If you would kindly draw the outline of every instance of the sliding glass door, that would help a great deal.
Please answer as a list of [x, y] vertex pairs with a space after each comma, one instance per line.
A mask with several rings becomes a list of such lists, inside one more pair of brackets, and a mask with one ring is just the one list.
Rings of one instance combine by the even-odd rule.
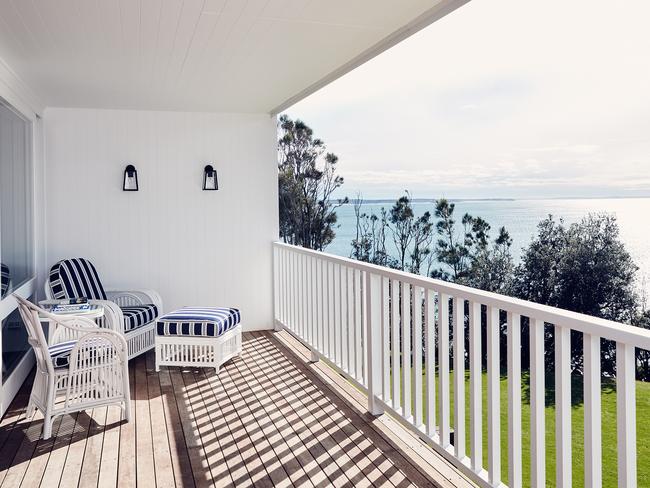
[[13, 291], [30, 298], [34, 291], [34, 231], [32, 141], [32, 123], [21, 115], [0, 99], [0, 322], [1, 365], [0, 416], [7, 407], [27, 369], [32, 364], [27, 364], [27, 354], [30, 350], [25, 330], [11, 295]]

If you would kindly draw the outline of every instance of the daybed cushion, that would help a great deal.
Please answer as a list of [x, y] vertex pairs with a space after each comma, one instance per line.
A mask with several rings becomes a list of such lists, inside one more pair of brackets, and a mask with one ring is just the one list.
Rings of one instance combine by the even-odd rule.
[[48, 350], [54, 366], [55, 368], [64, 367], [68, 367], [69, 363], [70, 357], [71, 352], [77, 342], [73, 340], [59, 343], [48, 347]]
[[241, 316], [239, 310], [234, 308], [210, 307], [184, 307], [159, 318], [157, 324], [157, 334], [163, 336], [192, 336], [217, 337], [232, 329], [240, 323]]
[[156, 305], [150, 304], [145, 304], [143, 305], [126, 306], [120, 307], [124, 317], [125, 332], [128, 332], [137, 329], [154, 321], [158, 313]]

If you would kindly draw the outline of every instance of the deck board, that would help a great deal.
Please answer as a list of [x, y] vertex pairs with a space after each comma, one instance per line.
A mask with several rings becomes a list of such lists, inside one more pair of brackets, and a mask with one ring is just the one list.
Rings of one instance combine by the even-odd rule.
[[390, 420], [370, 417], [365, 412], [358, 392], [322, 363], [314, 365], [308, 362], [308, 352], [284, 333], [244, 333], [244, 351], [241, 357], [227, 363], [217, 375], [212, 368], [162, 368], [160, 373], [154, 372], [153, 352], [130, 361], [130, 379], [132, 402], [132, 422], [126, 423], [119, 407], [104, 407], [61, 417], [55, 422], [52, 439], [41, 441], [42, 417], [38, 413], [30, 420], [25, 415], [30, 383], [26, 382], [0, 423], [0, 487], [113, 486], [197, 487], [222, 486], [289, 487], [370, 486], [403, 487], [412, 486], [469, 487], [473, 485], [433, 452], [424, 453], [414, 438], [404, 440]]

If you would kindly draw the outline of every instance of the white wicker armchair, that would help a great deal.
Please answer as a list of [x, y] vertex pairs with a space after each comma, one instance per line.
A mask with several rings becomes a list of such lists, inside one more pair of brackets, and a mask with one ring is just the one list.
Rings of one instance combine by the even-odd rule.
[[119, 332], [124, 335], [128, 346], [128, 355], [129, 359], [154, 348], [156, 319], [163, 313], [161, 296], [155, 290], [105, 290], [92, 263], [84, 258], [75, 258], [60, 261], [51, 268], [49, 277], [45, 284], [45, 293], [47, 300], [41, 303], [51, 304], [72, 298], [84, 297], [89, 299], [89, 303], [104, 306], [105, 316], [97, 321], [99, 325]]
[[[123, 335], [109, 329], [101, 328], [91, 320], [80, 316], [61, 317], [47, 312], [19, 296], [14, 295], [27, 330], [30, 344], [35, 352], [36, 362], [36, 373], [28, 406], [27, 414], [30, 418], [38, 408], [44, 416], [43, 439], [48, 439], [51, 435], [53, 419], [57, 416], [100, 406], [117, 404], [123, 408], [125, 420], [130, 421], [130, 398], [127, 351], [127, 345]], [[45, 337], [38, 314], [50, 321], [49, 344]]]

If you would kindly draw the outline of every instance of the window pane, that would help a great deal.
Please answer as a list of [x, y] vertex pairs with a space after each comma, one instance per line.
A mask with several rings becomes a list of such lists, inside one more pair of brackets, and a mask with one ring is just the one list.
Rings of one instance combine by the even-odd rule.
[[[0, 100], [0, 300], [16, 289], [33, 276], [33, 215], [32, 204], [33, 182], [31, 146], [31, 124]], [[1, 317], [2, 351], [2, 382], [6, 380], [29, 348], [26, 331], [17, 310], [6, 317]]]
[[27, 341], [27, 333], [18, 310], [16, 308], [6, 319], [2, 320], [1, 328], [2, 338], [2, 381], [4, 382], [15, 368], [25, 353], [29, 350], [30, 346]]
[[2, 294], [4, 295], [17, 288], [33, 276], [32, 201], [33, 184], [31, 153], [31, 124], [20, 116], [0, 100], [0, 261], [2, 265]]

